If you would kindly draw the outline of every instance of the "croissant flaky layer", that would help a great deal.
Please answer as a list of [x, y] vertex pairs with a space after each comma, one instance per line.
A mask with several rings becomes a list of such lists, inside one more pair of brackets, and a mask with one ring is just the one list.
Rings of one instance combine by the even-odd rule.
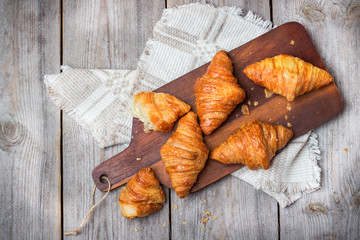
[[196, 107], [200, 120], [200, 124], [201, 128], [206, 135], [210, 134], [224, 122], [237, 105], [245, 99], [245, 91], [238, 85], [237, 80], [233, 75], [233, 69], [232, 62], [225, 51], [219, 51], [212, 60], [205, 74], [195, 82], [195, 87]]
[[202, 132], [197, 121], [197, 115], [193, 112], [189, 112], [179, 120], [177, 129], [164, 145], [162, 146], [160, 151], [161, 157], [165, 164], [165, 168], [170, 177], [174, 190], [180, 198], [184, 198], [189, 194], [192, 187], [196, 182], [199, 173], [204, 167], [209, 154], [209, 150], [203, 141]]
[[229, 138], [214, 149], [211, 153], [210, 158], [221, 162], [225, 164], [243, 164], [249, 167], [249, 169], [254, 170], [261, 168], [268, 169], [270, 165], [270, 161], [275, 155], [276, 151], [284, 147], [293, 136], [293, 132], [289, 129], [280, 125], [274, 126], [270, 124], [261, 122], [258, 120], [253, 120], [248, 122], [239, 128], [233, 131]]
[[152, 130], [167, 132], [171, 131], [177, 119], [185, 114], [191, 110], [191, 106], [187, 104], [173, 96], [169, 94], [164, 93], [144, 92], [140, 92], [133, 97], [133, 104], [131, 108], [131, 112], [133, 116], [140, 119], [144, 124], [144, 129], [146, 133]]
[[275, 93], [286, 97], [288, 101], [293, 101], [298, 96], [302, 95], [307, 92], [314, 90], [333, 82], [333, 77], [326, 71], [314, 66], [310, 63], [306, 62], [299, 58], [288, 55], [279, 55], [272, 58], [267, 58], [259, 62], [257, 62], [246, 67], [243, 72], [253, 81], [258, 85], [265, 87]]
[[119, 198], [119, 202], [121, 209], [122, 215], [130, 219], [137, 217], [142, 217], [146, 216], [163, 208], [163, 204], [165, 201], [165, 196], [163, 190], [160, 185], [159, 181], [151, 168], [143, 168], [128, 182], [126, 187], [122, 188]]

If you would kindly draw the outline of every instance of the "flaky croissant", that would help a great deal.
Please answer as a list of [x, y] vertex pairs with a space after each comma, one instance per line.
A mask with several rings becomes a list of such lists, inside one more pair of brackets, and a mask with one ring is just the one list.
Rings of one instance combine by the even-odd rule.
[[259, 62], [257, 62], [246, 67], [243, 72], [255, 83], [266, 88], [275, 93], [286, 97], [288, 101], [293, 101], [296, 97], [317, 89], [330, 83], [333, 82], [333, 77], [326, 71], [314, 66], [310, 63], [306, 62], [299, 58], [288, 55], [278, 55], [272, 58], [267, 58]]
[[136, 217], [143, 217], [162, 209], [165, 201], [165, 196], [162, 188], [159, 182], [152, 169], [148, 167], [142, 169], [128, 182], [126, 187], [122, 188], [119, 198], [119, 202], [121, 209], [122, 215], [127, 218], [132, 219]]
[[195, 183], [200, 172], [204, 167], [209, 154], [209, 150], [203, 141], [202, 132], [197, 121], [197, 115], [193, 112], [189, 112], [179, 120], [177, 129], [164, 145], [162, 146], [160, 151], [161, 157], [165, 164], [165, 168], [170, 177], [174, 190], [180, 198], [184, 198], [189, 194], [192, 187]]
[[268, 169], [270, 165], [270, 161], [275, 155], [276, 151], [284, 147], [293, 136], [293, 132], [289, 129], [280, 125], [274, 126], [270, 124], [261, 122], [258, 120], [253, 120], [246, 123], [242, 126], [234, 131], [227, 140], [223, 142], [212, 151], [210, 155], [210, 158], [221, 162], [225, 164], [245, 164], [249, 169], [254, 170], [261, 168]]
[[152, 130], [159, 131], [167, 132], [171, 131], [177, 119], [185, 114], [191, 110], [191, 106], [187, 104], [173, 96], [169, 94], [164, 93], [144, 92], [140, 92], [133, 97], [133, 104], [131, 108], [131, 112], [134, 117], [140, 119], [144, 124], [144, 129], [146, 133]]
[[236, 78], [233, 75], [233, 69], [232, 62], [225, 51], [218, 51], [212, 60], [205, 74], [200, 78], [198, 78], [195, 84], [196, 109], [199, 116], [201, 128], [206, 135], [210, 134], [224, 122], [237, 105], [245, 99], [245, 92], [239, 85]]

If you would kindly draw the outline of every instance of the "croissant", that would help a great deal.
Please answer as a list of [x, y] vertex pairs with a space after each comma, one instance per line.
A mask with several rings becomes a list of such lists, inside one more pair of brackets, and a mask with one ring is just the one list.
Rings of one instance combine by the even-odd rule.
[[333, 82], [333, 77], [326, 71], [314, 66], [310, 63], [306, 62], [299, 58], [288, 55], [279, 55], [272, 58], [267, 58], [259, 62], [257, 62], [246, 67], [243, 72], [255, 83], [266, 88], [275, 93], [286, 97], [288, 101], [293, 101], [296, 97], [317, 89], [330, 83]]
[[133, 97], [133, 104], [131, 108], [131, 112], [134, 117], [140, 119], [144, 124], [144, 131], [148, 132], [152, 130], [159, 131], [167, 132], [171, 131], [177, 119], [185, 114], [191, 110], [191, 106], [187, 104], [173, 96], [169, 94], [164, 93], [144, 92], [140, 92]]
[[200, 124], [201, 128], [206, 135], [210, 134], [224, 122], [237, 105], [245, 99], [245, 91], [238, 85], [237, 80], [233, 75], [233, 69], [232, 62], [225, 51], [218, 51], [212, 60], [205, 74], [200, 78], [198, 78], [195, 84], [196, 109], [200, 119]]
[[268, 169], [270, 165], [270, 161], [275, 155], [276, 151], [284, 147], [293, 136], [293, 132], [289, 129], [280, 125], [274, 126], [270, 124], [261, 122], [258, 120], [252, 120], [233, 131], [229, 138], [216, 147], [210, 154], [210, 158], [221, 162], [225, 164], [245, 164], [249, 169], [254, 170], [261, 168]]
[[203, 141], [202, 132], [197, 121], [197, 115], [193, 112], [189, 112], [179, 120], [177, 129], [164, 145], [161, 147], [160, 151], [161, 157], [165, 164], [165, 168], [170, 177], [174, 190], [180, 198], [186, 197], [190, 192], [190, 190], [195, 183], [200, 172], [204, 167], [209, 154], [209, 150]]
[[165, 196], [163, 190], [160, 185], [159, 181], [155, 175], [152, 169], [148, 167], [142, 169], [128, 182], [126, 187], [122, 188], [119, 198], [119, 203], [121, 210], [123, 216], [132, 219], [136, 217], [143, 217], [162, 209], [165, 201]]

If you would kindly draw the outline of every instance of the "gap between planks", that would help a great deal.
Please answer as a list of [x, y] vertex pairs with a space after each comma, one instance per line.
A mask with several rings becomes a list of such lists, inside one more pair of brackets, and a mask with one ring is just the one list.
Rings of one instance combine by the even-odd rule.
[[[60, 239], [64, 240], [64, 232], [65, 234], [64, 227], [64, 211], [63, 190], [63, 112], [60, 108], [60, 192], [61, 220], [60, 222], [61, 226], [60, 225], [61, 232]], [[59, 0], [60, 14], [60, 29], [59, 27], [60, 32], [59, 37], [60, 35], [60, 66], [63, 65], [63, 14], [63, 0]]]

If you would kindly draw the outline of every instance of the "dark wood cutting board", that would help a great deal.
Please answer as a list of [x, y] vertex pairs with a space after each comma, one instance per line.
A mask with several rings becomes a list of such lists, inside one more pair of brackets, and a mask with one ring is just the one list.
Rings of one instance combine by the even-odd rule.
[[[285, 98], [275, 94], [270, 98], [265, 98], [264, 88], [256, 85], [244, 75], [243, 70], [249, 64], [280, 54], [289, 54], [300, 58], [322, 69], [326, 68], [304, 27], [300, 23], [291, 22], [282, 25], [271, 31], [229, 52], [229, 57], [233, 60], [234, 74], [240, 85], [246, 92], [247, 97], [243, 103], [238, 105], [223, 124], [210, 135], [203, 138], [210, 151], [231, 134], [233, 130], [249, 120], [257, 118], [262, 121], [274, 124], [280, 124], [286, 126], [290, 122], [295, 138], [320, 125], [339, 114], [343, 105], [341, 96], [334, 82], [327, 86], [299, 97], [294, 102], [288, 102]], [[172, 133], [153, 132], [146, 134], [143, 130], [143, 124], [136, 119], [133, 119], [132, 140], [130, 146], [122, 152], [97, 166], [92, 173], [93, 179], [97, 187], [103, 191], [107, 190], [108, 184], [100, 180], [102, 175], [107, 176], [112, 184], [111, 189], [117, 188], [126, 182], [142, 168], [151, 166], [162, 184], [171, 188], [171, 182], [165, 170], [160, 155], [160, 148], [168, 139]], [[204, 74], [209, 64], [205, 64], [156, 90], [154, 92], [163, 92], [171, 94], [191, 105], [196, 113], [194, 91], [194, 84], [197, 78]], [[204, 169], [199, 175], [197, 182], [192, 189], [192, 193], [203, 188], [243, 166], [244, 165], [225, 165], [216, 161], [209, 159]], [[246, 103], [251, 100], [250, 115], [243, 115], [241, 111], [241, 105]], [[255, 102], [259, 102], [257, 106], [253, 106]], [[173, 131], [177, 130], [175, 126]]]

